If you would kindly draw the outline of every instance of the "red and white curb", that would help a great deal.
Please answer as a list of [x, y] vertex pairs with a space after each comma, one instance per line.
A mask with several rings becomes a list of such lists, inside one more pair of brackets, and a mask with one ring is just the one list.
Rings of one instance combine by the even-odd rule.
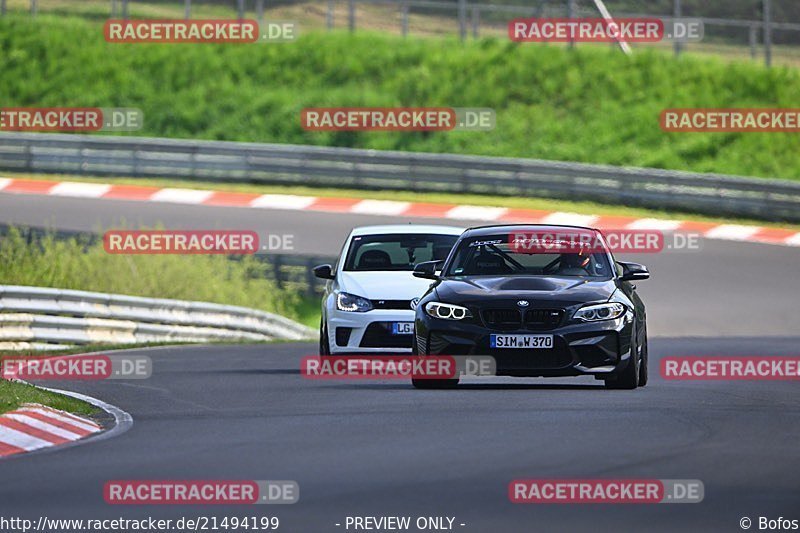
[[745, 225], [616, 216], [595, 215], [512, 208], [351, 198], [302, 196], [296, 195], [243, 193], [239, 192], [89, 183], [0, 178], [0, 193], [32, 194], [65, 197], [126, 200], [195, 205], [280, 210], [291, 210], [455, 220], [480, 222], [562, 224], [588, 226], [604, 229], [629, 229], [695, 232], [709, 239], [741, 241], [800, 247], [800, 231], [790, 229]]
[[17, 410], [0, 415], [0, 457], [9, 456], [76, 441], [97, 433], [104, 429], [94, 421], [65, 412], [37, 404], [25, 404]]

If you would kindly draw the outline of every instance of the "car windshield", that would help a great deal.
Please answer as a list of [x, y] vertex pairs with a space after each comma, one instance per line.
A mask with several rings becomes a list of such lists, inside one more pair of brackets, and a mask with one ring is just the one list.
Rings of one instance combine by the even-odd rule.
[[556, 245], [537, 241], [536, 245], [522, 244], [509, 234], [501, 234], [464, 239], [460, 244], [444, 276], [507, 276], [511, 275], [548, 276], [607, 277], [611, 276], [611, 266], [605, 251], [597, 246]]
[[386, 234], [382, 235], [366, 235], [353, 237], [346, 257], [344, 271], [411, 271], [417, 263], [431, 261], [441, 261], [445, 260], [458, 237], [454, 235], [422, 234]]

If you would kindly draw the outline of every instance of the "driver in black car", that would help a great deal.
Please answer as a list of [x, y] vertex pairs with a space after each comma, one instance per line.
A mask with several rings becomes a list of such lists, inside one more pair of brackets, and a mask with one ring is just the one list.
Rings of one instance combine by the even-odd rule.
[[559, 261], [558, 275], [571, 276], [584, 276], [590, 274], [589, 270], [591, 254], [585, 253], [585, 255], [582, 250], [578, 253], [569, 253], [561, 254]]

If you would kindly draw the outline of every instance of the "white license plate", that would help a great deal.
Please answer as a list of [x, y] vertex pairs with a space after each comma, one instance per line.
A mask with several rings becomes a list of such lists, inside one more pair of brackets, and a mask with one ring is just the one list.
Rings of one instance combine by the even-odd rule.
[[392, 325], [392, 335], [405, 335], [413, 333], [413, 329], [414, 323], [412, 322], [393, 322]]
[[490, 339], [490, 344], [491, 348], [518, 349], [548, 349], [553, 347], [553, 335], [541, 335], [519, 334], [510, 335], [496, 334], [491, 334]]

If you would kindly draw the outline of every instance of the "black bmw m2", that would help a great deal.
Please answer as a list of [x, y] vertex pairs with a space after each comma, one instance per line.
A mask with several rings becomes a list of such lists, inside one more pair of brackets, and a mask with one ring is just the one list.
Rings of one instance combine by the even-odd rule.
[[[504, 225], [473, 228], [462, 233], [446, 261], [421, 263], [416, 266], [414, 276], [435, 280], [416, 306], [414, 353], [421, 355], [465, 356], [470, 355], [493, 356], [497, 375], [525, 377], [593, 375], [609, 388], [634, 389], [647, 384], [647, 328], [645, 307], [632, 282], [649, 278], [649, 272], [643, 265], [615, 261], [600, 230], [575, 226]], [[439, 388], [457, 385], [459, 379], [437, 380], [414, 379], [416, 388]]]

